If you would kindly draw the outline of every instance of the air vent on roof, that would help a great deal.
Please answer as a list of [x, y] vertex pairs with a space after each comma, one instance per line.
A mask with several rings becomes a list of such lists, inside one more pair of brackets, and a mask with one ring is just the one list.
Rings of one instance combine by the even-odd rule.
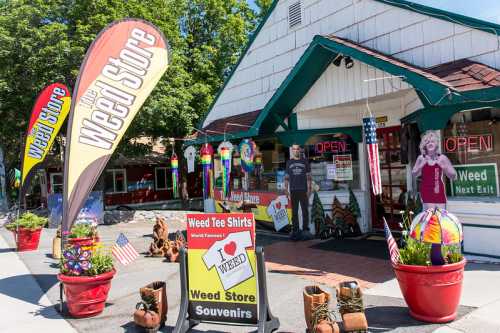
[[289, 6], [288, 12], [288, 16], [289, 28], [293, 28], [301, 24], [302, 22], [302, 17], [301, 2], [299, 1]]

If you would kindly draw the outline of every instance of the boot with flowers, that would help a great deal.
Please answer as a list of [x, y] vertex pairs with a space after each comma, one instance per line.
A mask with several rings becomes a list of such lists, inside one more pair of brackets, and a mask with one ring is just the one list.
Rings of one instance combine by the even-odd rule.
[[[314, 332], [315, 326], [316, 325], [324, 326], [329, 323], [321, 323], [331, 318], [326, 315], [328, 311], [328, 304], [331, 298], [331, 294], [325, 291], [318, 285], [311, 286], [306, 286], [303, 291], [304, 311], [305, 318], [307, 327], [307, 332], [311, 333]], [[338, 328], [337, 331], [326, 331], [329, 332], [338, 332]], [[326, 312], [324, 311], [326, 306]]]
[[142, 298], [142, 299], [136, 306], [136, 310], [133, 315], [135, 324], [141, 328], [144, 332], [149, 333], [156, 333], [160, 327], [160, 318], [157, 307], [157, 303], [154, 296], [150, 295]]
[[339, 284], [337, 291], [337, 306], [342, 317], [344, 330], [346, 332], [367, 332], [368, 328], [367, 320], [364, 311], [361, 289], [356, 281], [347, 281]]

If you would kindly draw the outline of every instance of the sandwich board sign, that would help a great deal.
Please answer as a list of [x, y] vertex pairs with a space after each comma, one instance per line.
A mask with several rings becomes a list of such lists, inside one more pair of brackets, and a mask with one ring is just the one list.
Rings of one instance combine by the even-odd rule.
[[255, 221], [252, 213], [207, 213], [203, 214], [187, 214], [187, 243], [188, 249], [180, 248], [180, 265], [181, 299], [179, 315], [173, 333], [187, 333], [192, 327], [202, 322], [208, 322], [226, 325], [242, 325], [257, 326], [259, 333], [271, 332], [279, 328], [279, 319], [273, 316], [270, 310], [268, 301], [264, 253], [262, 247], [255, 247]]
[[257, 281], [255, 251], [255, 223], [252, 214], [240, 213], [242, 214], [187, 214], [188, 262], [188, 276], [189, 312], [190, 318], [197, 320], [246, 324], [257, 324]]

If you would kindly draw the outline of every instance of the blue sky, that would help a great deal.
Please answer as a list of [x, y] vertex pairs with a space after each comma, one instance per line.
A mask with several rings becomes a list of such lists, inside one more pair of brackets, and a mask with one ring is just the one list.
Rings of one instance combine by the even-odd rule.
[[[500, 0], [413, 0], [413, 2], [428, 6], [437, 8], [467, 16], [473, 17], [492, 22], [500, 23]], [[253, 8], [256, 8], [253, 0], [247, 0]]]

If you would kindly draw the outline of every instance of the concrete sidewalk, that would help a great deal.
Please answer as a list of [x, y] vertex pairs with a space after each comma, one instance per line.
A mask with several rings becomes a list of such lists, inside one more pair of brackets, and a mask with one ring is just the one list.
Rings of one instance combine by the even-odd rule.
[[70, 333], [77, 332], [67, 321], [60, 316], [24, 263], [19, 257], [13, 248], [10, 248], [5, 240], [0, 235], [0, 332], [14, 332], [18, 333], [47, 332]]
[[[457, 321], [448, 325], [427, 324], [411, 319], [393, 275], [388, 275], [380, 259], [374, 260], [358, 255], [321, 250], [312, 243], [291, 243], [286, 238], [263, 234], [259, 232], [257, 236], [257, 244], [265, 247], [268, 270], [267, 279], [271, 309], [281, 322], [279, 332], [305, 332], [302, 298], [302, 290], [305, 285], [320, 283], [328, 290], [335, 293], [330, 287], [338, 277], [331, 275], [341, 273], [343, 279], [347, 277], [368, 282], [372, 288], [365, 291], [364, 301], [371, 332], [425, 333], [438, 332], [476, 332], [480, 331], [500, 333], [497, 315], [500, 311], [500, 286], [493, 285], [494, 281], [500, 281], [500, 265], [471, 264], [467, 266], [463, 296]], [[14, 242], [11, 233], [0, 227], [0, 262], [3, 266], [0, 287], [0, 332], [32, 332], [35, 328], [49, 332], [84, 332], [95, 333], [138, 332], [132, 320], [132, 314], [139, 299], [138, 289], [153, 280], [166, 280], [169, 310], [166, 326], [161, 332], [171, 332], [177, 318], [180, 297], [178, 265], [164, 262], [162, 258], [149, 258], [142, 256], [126, 268], [117, 264], [117, 271], [104, 312], [97, 317], [84, 319], [61, 318], [51, 305], [58, 303], [57, 262], [50, 257], [51, 243], [55, 230], [44, 229], [38, 251], [17, 253], [13, 251]], [[139, 252], [145, 251], [151, 241], [152, 223], [140, 222], [98, 227], [101, 239], [106, 246], [112, 245], [119, 233], [123, 232]], [[196, 327], [193, 332], [254, 332], [254, 327], [234, 327], [205, 324]], [[169, 218], [169, 231], [173, 233], [184, 228], [184, 223]], [[281, 254], [296, 251], [308, 259], [291, 261]], [[16, 325], [26, 323], [26, 329], [8, 325], [5, 320], [15, 319]], [[335, 308], [335, 299], [330, 308]], [[377, 274], [378, 268], [383, 270]]]

